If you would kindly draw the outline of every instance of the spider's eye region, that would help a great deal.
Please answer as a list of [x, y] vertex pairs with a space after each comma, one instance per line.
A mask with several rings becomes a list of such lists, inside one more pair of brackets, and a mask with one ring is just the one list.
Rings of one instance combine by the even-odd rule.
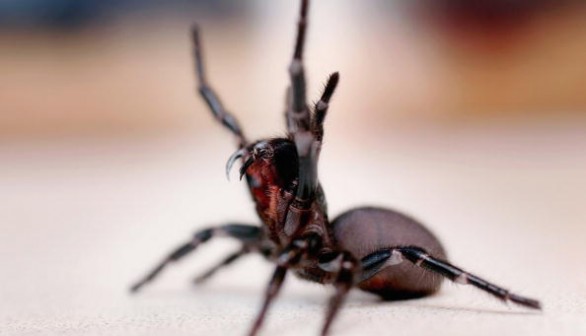
[[263, 141], [264, 142], [260, 142], [254, 146], [251, 153], [254, 158], [254, 159], [265, 158], [263, 159], [271, 158], [274, 154], [272, 149], [269, 145], [268, 143]]
[[257, 143], [252, 149], [252, 154], [256, 156], [261, 156], [269, 154], [271, 151], [271, 149], [269, 145], [266, 141], [264, 141]]

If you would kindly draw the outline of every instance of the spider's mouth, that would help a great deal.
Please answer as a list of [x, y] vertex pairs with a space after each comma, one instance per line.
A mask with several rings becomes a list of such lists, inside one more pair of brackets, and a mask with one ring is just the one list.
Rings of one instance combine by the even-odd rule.
[[239, 170], [239, 175], [240, 181], [246, 173], [248, 169], [256, 160], [259, 156], [254, 151], [250, 151], [246, 148], [242, 148], [237, 151], [231, 155], [226, 164], [226, 175], [229, 181], [230, 177], [230, 172], [235, 162], [239, 159], [248, 156], [248, 159], [244, 162], [242, 166]]
[[241, 181], [242, 179], [242, 178], [246, 173], [246, 172], [251, 165], [255, 162], [255, 159], [253, 155], [251, 155], [245, 162], [239, 170], [240, 175], [239, 177]]
[[229, 178], [229, 174], [235, 162], [240, 158], [247, 158], [246, 160], [240, 169], [240, 181], [246, 173], [248, 169], [256, 160], [261, 158], [266, 159], [271, 159], [274, 155], [274, 151], [272, 147], [269, 142], [263, 140], [245, 148], [242, 148], [236, 151], [228, 160], [226, 166], [226, 172], [228, 180]]
[[230, 172], [233, 166], [236, 161], [237, 160], [247, 155], [250, 155], [249, 158], [241, 168], [240, 171], [240, 178], [241, 180], [243, 176], [248, 168], [252, 163], [254, 160], [248, 149], [244, 148], [242, 148], [237, 151], [231, 155], [226, 164], [226, 175], [229, 181], [230, 179]]

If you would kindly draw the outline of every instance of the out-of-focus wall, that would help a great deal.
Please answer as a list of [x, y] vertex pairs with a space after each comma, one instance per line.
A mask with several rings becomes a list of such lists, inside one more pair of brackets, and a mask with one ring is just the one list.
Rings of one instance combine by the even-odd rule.
[[474, 114], [515, 114], [527, 117], [535, 117], [540, 114], [551, 116], [585, 110], [586, 96], [582, 92], [586, 84], [586, 67], [583, 61], [586, 57], [586, 14], [584, 4], [579, 1], [570, 0], [554, 1], [548, 0], [516, 1], [502, 0], [480, 1], [446, 0], [432, 1], [420, 0], [418, 9], [419, 17], [427, 21], [426, 29], [438, 42], [436, 52], [442, 56], [441, 66], [445, 68], [443, 81], [448, 88], [448, 95], [452, 97], [453, 111], [459, 116]]
[[[197, 21], [202, 26], [207, 64], [212, 82], [228, 106], [247, 123], [260, 127], [281, 121], [283, 93], [287, 80], [286, 68], [292, 47], [297, 3], [293, 1], [182, 1], [166, 2], [164, 6], [157, 2], [71, 1], [44, 2], [26, 1], [5, 1], [0, 8], [0, 137], [27, 137], [97, 133], [173, 132], [188, 125], [204, 125], [210, 118], [195, 93], [188, 32], [192, 22]], [[567, 0], [556, 5], [544, 0], [543, 5], [502, 7], [493, 12], [481, 6], [438, 6], [432, 1], [419, 1], [415, 6], [383, 1], [320, 0], [312, 2], [311, 25], [306, 57], [311, 96], [317, 97], [328, 72], [341, 71], [342, 83], [336, 98], [335, 113], [340, 114], [340, 126], [361, 125], [386, 127], [495, 119], [550, 118], [585, 113], [586, 61], [586, 12], [582, 6]], [[440, 3], [459, 3], [447, 0]]]

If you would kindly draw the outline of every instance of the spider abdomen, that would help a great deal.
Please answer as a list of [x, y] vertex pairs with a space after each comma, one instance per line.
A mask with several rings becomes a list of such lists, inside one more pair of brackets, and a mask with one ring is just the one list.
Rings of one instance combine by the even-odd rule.
[[[370, 207], [362, 207], [350, 210], [338, 216], [332, 223], [334, 236], [340, 249], [347, 250], [359, 260], [380, 249], [405, 246], [418, 246], [437, 258], [445, 259], [446, 255], [441, 243], [430, 231], [417, 221], [403, 214], [389, 209]], [[443, 278], [436, 274], [428, 272], [412, 263], [405, 261], [398, 264], [387, 267], [369, 279], [363, 281], [357, 285], [362, 290], [374, 293], [388, 300], [406, 299], [425, 296], [433, 293], [439, 289]]]

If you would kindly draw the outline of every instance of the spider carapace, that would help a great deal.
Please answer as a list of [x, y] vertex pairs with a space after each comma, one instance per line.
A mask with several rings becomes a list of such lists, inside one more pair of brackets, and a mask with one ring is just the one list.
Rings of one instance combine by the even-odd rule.
[[352, 209], [329, 221], [325, 197], [317, 176], [317, 165], [324, 133], [323, 124], [331, 99], [339, 80], [338, 72], [330, 75], [320, 100], [310, 108], [307, 102], [303, 57], [309, 0], [302, 0], [293, 56], [289, 68], [290, 82], [286, 96], [286, 113], [287, 137], [266, 139], [250, 142], [245, 137], [236, 119], [226, 110], [215, 92], [208, 84], [205, 74], [198, 28], [194, 27], [192, 32], [196, 73], [200, 93], [216, 119], [234, 135], [238, 142], [238, 149], [229, 159], [226, 166], [227, 175], [236, 161], [241, 161], [240, 178], [245, 178], [262, 224], [258, 226], [238, 223], [231, 223], [198, 231], [189, 241], [177, 248], [131, 289], [135, 292], [152, 280], [169, 264], [182, 258], [214, 236], [229, 236], [241, 242], [241, 248], [198, 278], [197, 283], [207, 279], [219, 269], [230, 264], [243, 255], [253, 252], [260, 253], [276, 265], [264, 296], [263, 305], [248, 335], [256, 335], [268, 309], [278, 293], [289, 270], [306, 280], [332, 285], [336, 290], [329, 303], [321, 334], [325, 335], [349, 290], [354, 287], [376, 294], [387, 300], [416, 298], [432, 294], [438, 290], [443, 279], [447, 278], [458, 284], [471, 285], [502, 300], [531, 308], [540, 309], [540, 301], [520, 296], [465, 271], [446, 261], [446, 254], [441, 244], [433, 234], [414, 219], [395, 211], [383, 208], [365, 207]]

